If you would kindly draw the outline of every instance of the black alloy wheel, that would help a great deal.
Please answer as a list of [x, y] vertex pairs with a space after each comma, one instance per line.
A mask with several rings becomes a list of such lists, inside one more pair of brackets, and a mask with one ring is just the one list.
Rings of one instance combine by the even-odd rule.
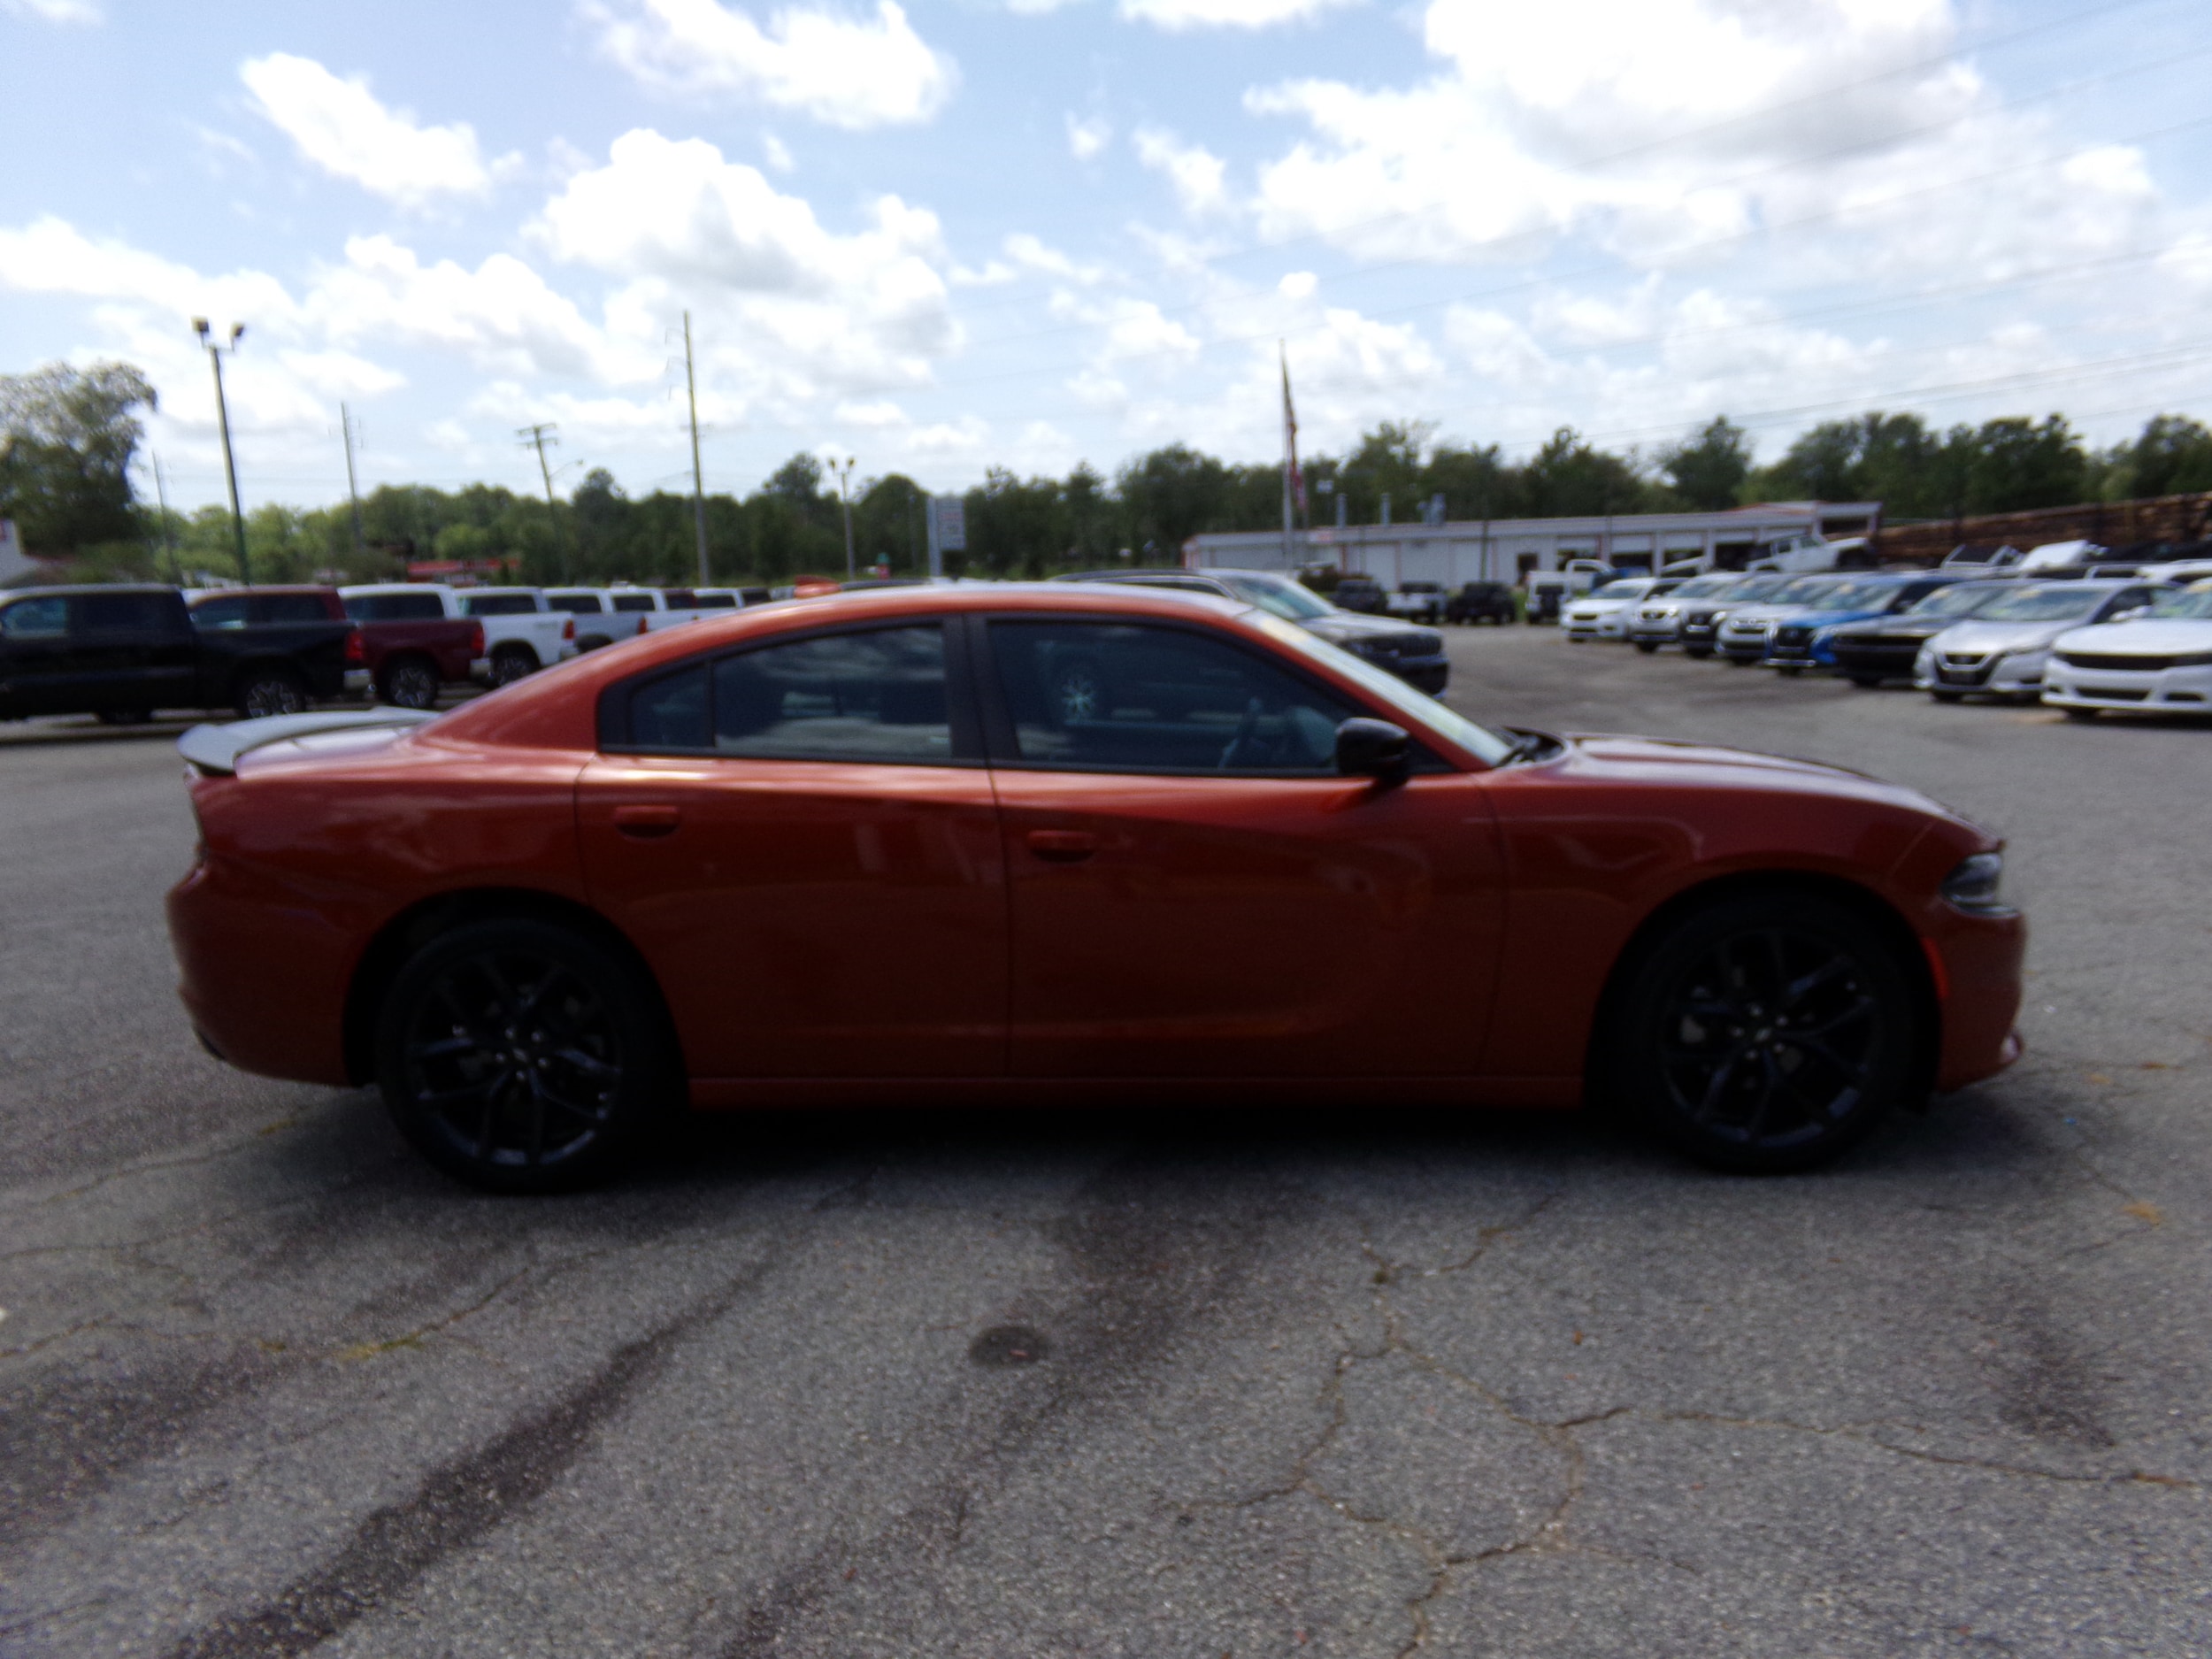
[[431, 941], [401, 969], [381, 1010], [375, 1043], [380, 1087], [400, 1131], [426, 1158], [455, 1178], [487, 1191], [523, 1194], [568, 1190], [603, 1178], [615, 1169], [672, 1093], [678, 1071], [657, 993], [638, 969], [587, 937], [550, 924], [518, 918], [471, 924]]
[[1921, 1075], [1922, 1012], [1919, 995], [1888, 939], [1854, 910], [1813, 895], [1775, 894], [1724, 901], [1685, 920], [1641, 961], [1598, 1060], [1609, 1093], [1648, 1126], [1698, 1162], [1735, 1173], [1782, 1173], [1807, 1169], [1838, 1156], [1925, 1083]]
[[526, 676], [541, 666], [534, 654], [527, 646], [516, 643], [499, 646], [492, 654], [490, 670], [492, 685], [503, 687]]
[[433, 664], [422, 657], [408, 656], [387, 664], [383, 671], [380, 690], [381, 701], [389, 705], [424, 711], [434, 707], [440, 688], [439, 677]]
[[296, 676], [283, 669], [265, 668], [250, 671], [239, 683], [235, 705], [241, 717], [248, 719], [302, 713], [307, 709], [310, 700]]

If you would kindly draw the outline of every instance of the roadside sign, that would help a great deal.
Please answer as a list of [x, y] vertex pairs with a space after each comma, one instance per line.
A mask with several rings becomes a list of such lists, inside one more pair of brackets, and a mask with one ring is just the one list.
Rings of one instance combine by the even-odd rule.
[[948, 551], [963, 551], [965, 548], [964, 498], [959, 496], [936, 496], [931, 498], [926, 517], [928, 532], [930, 576], [941, 579], [943, 572], [942, 555]]

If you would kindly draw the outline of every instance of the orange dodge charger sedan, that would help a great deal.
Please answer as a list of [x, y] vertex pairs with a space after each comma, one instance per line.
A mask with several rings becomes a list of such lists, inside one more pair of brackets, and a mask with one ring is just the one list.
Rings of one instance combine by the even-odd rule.
[[186, 1005], [207, 1047], [247, 1071], [338, 1087], [374, 1080], [411, 1143], [455, 1177], [494, 1190], [548, 1191], [603, 1175], [660, 1111], [804, 1102], [1205, 1100], [1260, 1103], [1386, 1101], [1526, 1108], [1616, 1102], [1697, 1158], [1735, 1171], [1799, 1170], [1839, 1153], [1894, 1108], [1993, 1074], [2014, 1058], [2024, 923], [1999, 896], [2000, 842], [1922, 795], [1837, 768], [1689, 743], [1486, 728], [1281, 618], [1221, 599], [1063, 585], [915, 587], [757, 607], [595, 652], [434, 718], [391, 710], [277, 718], [187, 733], [200, 849], [168, 904]]

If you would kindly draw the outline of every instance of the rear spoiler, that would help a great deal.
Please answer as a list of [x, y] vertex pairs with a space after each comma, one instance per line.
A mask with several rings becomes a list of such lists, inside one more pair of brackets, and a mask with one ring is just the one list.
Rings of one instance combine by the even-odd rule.
[[336, 731], [381, 728], [402, 730], [419, 726], [437, 718], [436, 711], [381, 707], [368, 710], [337, 710], [266, 717], [222, 725], [202, 724], [189, 728], [178, 741], [179, 754], [202, 776], [234, 775], [239, 757], [253, 749], [305, 736]]

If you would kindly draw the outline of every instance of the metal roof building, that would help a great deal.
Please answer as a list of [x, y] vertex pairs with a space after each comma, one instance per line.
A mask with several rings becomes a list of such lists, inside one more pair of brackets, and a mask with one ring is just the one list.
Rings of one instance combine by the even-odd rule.
[[1528, 571], [1557, 569], [1574, 558], [1596, 558], [1616, 565], [1649, 568], [1695, 556], [1722, 568], [1740, 567], [1757, 543], [1794, 533], [1818, 531], [1831, 539], [1871, 534], [1879, 526], [1881, 503], [1785, 502], [1716, 511], [1313, 528], [1287, 537], [1280, 531], [1203, 534], [1183, 544], [1184, 565], [1288, 571], [1333, 563], [1347, 572], [1365, 574], [1394, 589], [1408, 580], [1435, 580], [1450, 588], [1478, 579], [1512, 581]]

